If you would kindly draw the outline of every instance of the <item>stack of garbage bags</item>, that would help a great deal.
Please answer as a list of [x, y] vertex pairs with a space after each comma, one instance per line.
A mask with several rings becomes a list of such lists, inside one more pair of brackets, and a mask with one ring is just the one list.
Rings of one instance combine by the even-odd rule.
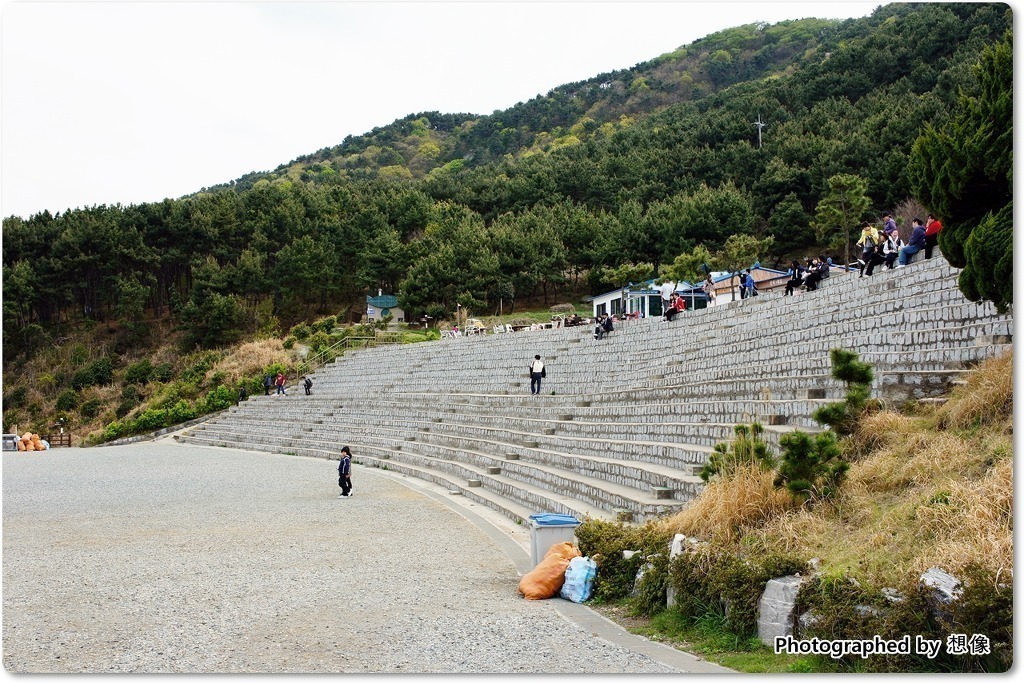
[[523, 576], [519, 584], [519, 591], [527, 599], [535, 600], [552, 598], [557, 595], [580, 604], [592, 596], [597, 567], [596, 562], [587, 557], [583, 557], [578, 548], [570, 542], [563, 542], [552, 545], [538, 565], [531, 571]]
[[41, 440], [38, 434], [27, 432], [19, 438], [17, 442], [17, 447], [18, 451], [41, 451], [49, 449], [49, 445], [45, 440]]

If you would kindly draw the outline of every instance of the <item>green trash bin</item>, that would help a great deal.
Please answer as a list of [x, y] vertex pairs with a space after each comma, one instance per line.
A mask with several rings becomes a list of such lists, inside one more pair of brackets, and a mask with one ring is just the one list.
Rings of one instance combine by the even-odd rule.
[[549, 513], [538, 513], [530, 516], [531, 540], [531, 557], [534, 568], [541, 561], [552, 545], [565, 542], [574, 542], [575, 536], [575, 530], [582, 522], [572, 515]]

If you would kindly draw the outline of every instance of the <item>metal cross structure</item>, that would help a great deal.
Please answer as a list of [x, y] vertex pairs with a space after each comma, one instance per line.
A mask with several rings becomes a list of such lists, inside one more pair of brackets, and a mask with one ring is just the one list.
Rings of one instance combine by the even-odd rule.
[[753, 122], [753, 125], [757, 126], [758, 130], [758, 145], [759, 149], [761, 148], [762, 138], [762, 130], [767, 124], [761, 120], [760, 114], [759, 113], [757, 121]]

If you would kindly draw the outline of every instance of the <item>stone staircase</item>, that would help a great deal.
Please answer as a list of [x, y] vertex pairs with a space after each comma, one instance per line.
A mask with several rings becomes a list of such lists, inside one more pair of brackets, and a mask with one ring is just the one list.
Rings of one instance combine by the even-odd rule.
[[[792, 429], [819, 430], [811, 415], [818, 406], [843, 397], [845, 387], [830, 376], [829, 350], [838, 346], [855, 351], [875, 368], [875, 395], [891, 401], [927, 400], [944, 392], [972, 366], [1012, 347], [1012, 315], [999, 315], [991, 305], [968, 302], [956, 287], [957, 272], [940, 257], [870, 277], [832, 276], [818, 291], [790, 297], [766, 296], [683, 314], [670, 324], [654, 319], [621, 324], [609, 338], [597, 341], [585, 327], [475, 337], [353, 351], [318, 370], [312, 397], [294, 387], [289, 397], [257, 396], [182, 435], [184, 442], [334, 458], [343, 444], [350, 445], [357, 463], [424, 479], [521, 521], [541, 510], [607, 519], [643, 521], [678, 510], [701, 490], [698, 472], [716, 443], [732, 438], [735, 424], [757, 420], [766, 425], [765, 439], [772, 444]], [[540, 396], [530, 396], [527, 363], [540, 353], [549, 371]]]

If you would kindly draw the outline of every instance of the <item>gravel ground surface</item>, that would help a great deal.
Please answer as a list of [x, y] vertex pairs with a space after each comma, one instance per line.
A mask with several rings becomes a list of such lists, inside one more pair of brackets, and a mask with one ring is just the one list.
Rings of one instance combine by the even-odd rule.
[[355, 497], [339, 500], [335, 461], [155, 442], [119, 447], [3, 453], [3, 663], [8, 672], [268, 672], [651, 673], [680, 671], [593, 634], [556, 611], [556, 601], [526, 601], [516, 592], [519, 578], [515, 565], [489, 535], [447, 506], [383, 473], [354, 467]]

